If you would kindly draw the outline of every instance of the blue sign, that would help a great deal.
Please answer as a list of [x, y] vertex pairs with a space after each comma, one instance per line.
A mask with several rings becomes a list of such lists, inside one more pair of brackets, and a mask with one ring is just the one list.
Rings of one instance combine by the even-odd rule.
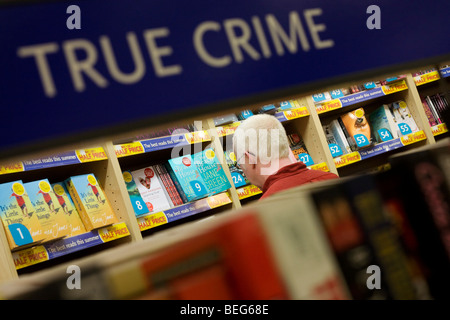
[[[64, 142], [66, 137], [91, 136], [128, 130], [186, 116], [204, 115], [208, 111], [257, 103], [318, 87], [319, 83], [336, 83], [357, 73], [366, 77], [380, 68], [393, 67], [426, 59], [439, 62], [450, 57], [449, 23], [450, 1], [442, 0], [429, 5], [417, 0], [368, 0], [348, 2], [325, 0], [236, 0], [218, 1], [198, 0], [186, 1], [176, 0], [158, 1], [134, 0], [132, 5], [126, 0], [81, 0], [7, 5], [0, 6], [0, 105], [2, 112], [0, 152], [5, 152], [24, 145], [55, 141]], [[74, 4], [79, 10], [66, 10]]]

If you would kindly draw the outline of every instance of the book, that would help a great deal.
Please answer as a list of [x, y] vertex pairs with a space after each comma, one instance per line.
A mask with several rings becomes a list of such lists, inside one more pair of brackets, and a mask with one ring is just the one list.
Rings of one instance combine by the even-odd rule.
[[287, 135], [290, 146], [290, 148], [296, 159], [298, 161], [304, 160], [305, 159], [300, 159], [301, 155], [308, 155], [308, 151], [306, 146], [303, 140], [299, 134], [295, 133], [289, 133]]
[[318, 214], [341, 270], [352, 298], [355, 300], [384, 300], [389, 298], [387, 287], [382, 284], [380, 289], [374, 290], [369, 289], [366, 282], [368, 278], [367, 270], [369, 266], [378, 264], [373, 249], [368, 242], [367, 237], [360, 225], [352, 207], [340, 184], [334, 183], [311, 191], [312, 198], [317, 208]]
[[80, 175], [73, 176], [65, 180], [66, 187], [73, 200], [79, 214], [87, 231], [113, 224], [119, 222], [114, 212], [97, 179], [93, 173]]
[[391, 173], [398, 182], [399, 187], [396, 191], [398, 196], [402, 201], [410, 225], [413, 230], [418, 243], [417, 251], [424, 265], [427, 280], [431, 296], [435, 299], [449, 299], [450, 295], [446, 284], [450, 282], [450, 276], [447, 271], [450, 267], [450, 246], [448, 241], [450, 234], [450, 203], [449, 199], [450, 187], [449, 161], [450, 157], [449, 146], [445, 144], [439, 146], [435, 145], [428, 149], [416, 150], [410, 153], [398, 154], [389, 158], [392, 167]]
[[389, 105], [382, 105], [373, 111], [369, 116], [369, 120], [372, 130], [373, 137], [375, 138], [376, 142], [380, 143], [383, 142], [398, 138], [396, 125], [395, 124], [392, 114], [389, 109]]
[[350, 205], [356, 215], [359, 224], [369, 244], [373, 249], [375, 260], [374, 266], [378, 267], [382, 275], [379, 283], [386, 288], [390, 299], [399, 300], [413, 300], [417, 299], [416, 290], [413, 277], [408, 260], [403, 247], [399, 239], [399, 235], [391, 219], [388, 215], [383, 205], [382, 199], [376, 187], [376, 183], [374, 177], [370, 175], [362, 175], [350, 180], [345, 181], [342, 186], [346, 196], [350, 201]]
[[149, 166], [144, 168], [132, 171], [131, 170], [131, 174], [144, 203], [147, 207], [150, 213], [160, 212], [165, 210], [171, 208], [170, 199], [164, 187], [159, 178], [159, 176], [153, 166]]
[[160, 291], [167, 287], [170, 291], [171, 283], [197, 275], [201, 275], [203, 271], [212, 268], [224, 268], [229, 288], [228, 293], [238, 300], [252, 300], [287, 299], [288, 295], [278, 270], [273, 259], [272, 253], [258, 219], [253, 213], [242, 213], [215, 226], [210, 227], [195, 235], [149, 256], [142, 260], [141, 268], [147, 283], [147, 291], [152, 292]]
[[64, 182], [52, 183], [51, 185], [54, 193], [60, 206], [65, 215], [70, 227], [70, 231], [69, 236], [73, 236], [87, 232], [77, 210], [66, 187]]
[[391, 111], [394, 117], [394, 121], [397, 125], [397, 131], [399, 136], [407, 135], [408, 134], [419, 131], [419, 129], [405, 101], [397, 101], [389, 105]]
[[408, 199], [402, 199], [399, 194], [399, 188], [401, 188], [401, 182], [392, 170], [381, 172], [374, 176], [376, 184], [386, 210], [398, 232], [403, 249], [407, 257], [411, 271], [417, 299], [422, 300], [427, 300], [432, 299], [428, 284], [427, 276], [428, 272], [425, 262], [421, 256], [419, 248], [420, 244], [409, 219], [403, 202]]
[[197, 167], [206, 187], [208, 196], [210, 196], [219, 193], [224, 192], [231, 188], [231, 185], [227, 177], [221, 164], [212, 148], [209, 148], [202, 151], [203, 152], [193, 153], [192, 158], [194, 163]]
[[130, 171], [126, 170], [127, 171], [123, 171], [122, 175], [127, 188], [127, 190], [135, 215], [138, 216], [145, 214], [150, 212], [147, 205], [146, 205], [136, 184]]
[[[331, 134], [334, 138], [337, 145], [342, 153], [342, 154], [346, 154], [352, 152], [352, 149], [348, 139], [344, 133], [342, 127], [337, 119], [335, 119], [331, 121], [329, 125], [329, 129]], [[336, 156], [341, 155], [338, 150], [337, 153], [335, 152]], [[351, 140], [352, 142], [353, 144], [353, 140]]]
[[346, 113], [340, 116], [341, 125], [343, 130], [348, 132], [348, 136], [349, 136], [352, 142], [350, 145], [354, 151], [360, 148], [367, 147], [373, 144], [370, 124], [366, 118], [364, 108], [359, 108], [357, 109]]
[[185, 156], [169, 159], [165, 166], [184, 203], [193, 201], [205, 197], [208, 193], [205, 186], [205, 183], [192, 159], [191, 155], [185, 155]]
[[61, 205], [57, 199], [48, 179], [43, 179], [25, 183], [24, 182], [24, 187], [27, 191], [29, 197], [44, 233], [45, 237], [45, 241], [48, 241], [64, 237], [70, 234], [72, 230]]
[[[247, 206], [255, 211], [261, 223], [277, 264], [291, 300], [346, 300], [351, 298], [347, 285], [326, 234], [313, 201], [309, 193], [297, 191], [294, 194], [278, 194], [263, 201]], [[301, 213], [297, 208], [302, 208]]]
[[169, 196], [173, 206], [178, 206], [182, 204], [183, 204], [183, 202], [178, 191], [175, 186], [168, 173], [164, 165], [160, 164], [155, 164], [157, 165], [154, 165], [155, 170], [157, 171], [161, 180], [162, 181], [167, 193]]
[[45, 236], [34, 208], [25, 189], [21, 180], [9, 182], [0, 184], [0, 215], [2, 222], [5, 231], [9, 246], [11, 250], [27, 245], [40, 242], [44, 240]]
[[179, 192], [182, 197], [184, 202], [188, 202], [228, 190], [231, 186], [218, 159], [212, 149], [207, 149], [203, 151], [192, 155], [169, 159], [166, 168]]
[[428, 103], [426, 98], [422, 98], [421, 100], [424, 108], [425, 113], [429, 122], [430, 126], [434, 126], [438, 124], [434, 111], [433, 111]]

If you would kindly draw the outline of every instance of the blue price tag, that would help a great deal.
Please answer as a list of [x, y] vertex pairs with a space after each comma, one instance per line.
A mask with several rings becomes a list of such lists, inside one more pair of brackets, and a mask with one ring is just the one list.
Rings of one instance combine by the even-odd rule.
[[330, 92], [332, 99], [336, 99], [344, 96], [344, 95], [341, 89], [337, 89], [330, 91]]
[[291, 109], [292, 107], [291, 103], [288, 101], [282, 101], [284, 102], [280, 102], [280, 110], [284, 110]]
[[368, 82], [364, 84], [364, 87], [367, 89], [372, 89], [376, 87], [376, 84], [373, 82]]
[[16, 245], [19, 246], [25, 245], [33, 242], [33, 240], [30, 231], [23, 225], [19, 223], [15, 223], [8, 225], [9, 230], [11, 234]]
[[199, 197], [207, 194], [207, 191], [205, 187], [201, 182], [197, 180], [192, 180], [194, 181], [190, 181], [190, 184], [194, 191], [195, 195]]
[[325, 93], [320, 93], [312, 95], [314, 102], [320, 102], [326, 99], [325, 95], [323, 94]]
[[400, 130], [400, 133], [403, 135], [411, 134], [412, 132], [412, 131], [409, 125], [405, 123], [399, 123], [398, 126]]
[[300, 153], [302, 154], [298, 154], [298, 157], [301, 162], [303, 162], [306, 166], [310, 166], [314, 164], [314, 163], [310, 155], [306, 153]]
[[339, 156], [343, 155], [343, 153], [339, 145], [332, 143], [328, 145], [333, 158]]
[[245, 110], [241, 112], [242, 117], [245, 119], [246, 119], [253, 115], [253, 112], [250, 110]]
[[355, 135], [354, 136], [355, 140], [358, 147], [362, 147], [366, 146], [370, 144], [369, 140], [362, 134], [357, 134]]
[[383, 128], [378, 130], [378, 133], [380, 137], [383, 142], [386, 141], [392, 140], [393, 138], [391, 134], [388, 129]]
[[246, 182], [243, 176], [238, 172], [231, 172], [231, 175], [234, 185], [237, 188], [246, 185]]

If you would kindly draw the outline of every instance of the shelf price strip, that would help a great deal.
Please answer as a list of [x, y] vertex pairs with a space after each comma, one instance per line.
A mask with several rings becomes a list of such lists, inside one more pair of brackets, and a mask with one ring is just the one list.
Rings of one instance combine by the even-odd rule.
[[431, 130], [434, 136], [436, 136], [448, 132], [448, 129], [445, 123], [442, 123], [431, 127]]
[[307, 116], [309, 116], [309, 112], [305, 106], [297, 108], [276, 113], [275, 116], [280, 122], [282, 122], [299, 118]]
[[440, 79], [439, 72], [436, 70], [422, 75], [416, 76], [414, 77], [414, 81], [417, 87], [428, 83], [436, 81]]
[[53, 242], [43, 244], [30, 248], [12, 252], [12, 254], [16, 269], [20, 269], [46, 261], [91, 247], [99, 245], [131, 235], [125, 223], [121, 222], [113, 225], [95, 230], [75, 236], [61, 239]]
[[338, 157], [334, 158], [335, 163], [337, 168], [339, 168], [363, 160], [379, 155], [383, 153], [403, 147], [417, 142], [426, 139], [425, 133], [421, 130], [404, 136], [381, 143], [377, 144], [373, 146]]
[[400, 81], [391, 84], [387, 84], [380, 87], [349, 95], [332, 100], [321, 104], [316, 106], [317, 113], [319, 114], [342, 108], [373, 99], [391, 94], [408, 89], [407, 85], [404, 79]]
[[440, 69], [440, 73], [442, 78], [445, 78], [450, 77], [450, 67], [448, 67], [446, 68]]
[[144, 216], [138, 217], [138, 224], [141, 231], [147, 230], [162, 225], [200, 213], [222, 206], [229, 204], [232, 202], [229, 196], [225, 193], [222, 193], [206, 198], [198, 200], [194, 202], [181, 205], [164, 211], [151, 214], [148, 214]]
[[65, 152], [56, 155], [52, 155], [47, 157], [24, 160], [20, 162], [8, 164], [0, 165], [0, 174], [8, 174], [17, 172], [21, 172], [54, 167], [67, 165], [84, 163], [103, 160], [107, 159], [106, 154], [102, 147], [97, 147], [95, 148], [83, 149]]
[[179, 134], [175, 134], [168, 136], [133, 142], [114, 146], [116, 155], [118, 158], [123, 157], [135, 155], [139, 154], [144, 153], [172, 148], [179, 146], [183, 146], [200, 142], [211, 141], [211, 139], [207, 131], [198, 131], [194, 132]]
[[262, 193], [262, 190], [256, 186], [254, 185], [248, 185], [235, 190], [237, 191], [238, 197], [241, 200], [257, 195]]

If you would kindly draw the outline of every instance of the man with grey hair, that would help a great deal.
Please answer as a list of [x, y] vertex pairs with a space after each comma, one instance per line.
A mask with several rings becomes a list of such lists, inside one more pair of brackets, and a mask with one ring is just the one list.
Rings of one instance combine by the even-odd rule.
[[275, 116], [264, 114], [258, 114], [250, 117], [241, 123], [241, 124], [236, 130], [233, 137], [233, 150], [237, 160], [237, 164], [243, 171], [251, 183], [259, 187], [263, 192], [262, 199], [280, 191], [304, 184], [319, 181], [338, 178], [336, 174], [309, 169], [303, 162], [297, 162], [291, 151], [285, 129]]

